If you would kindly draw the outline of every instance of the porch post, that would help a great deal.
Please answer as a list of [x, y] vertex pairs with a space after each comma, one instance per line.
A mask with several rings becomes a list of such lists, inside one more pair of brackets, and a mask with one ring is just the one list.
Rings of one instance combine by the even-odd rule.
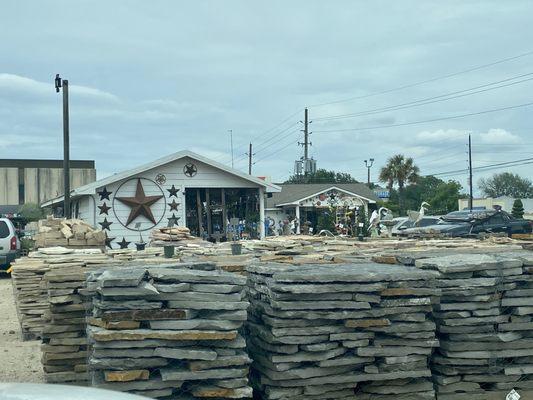
[[264, 239], [265, 237], [265, 207], [264, 190], [261, 186], [258, 190], [259, 196], [259, 227], [260, 239]]
[[297, 219], [297, 221], [296, 234], [300, 234], [301, 221], [300, 218], [300, 206], [298, 203], [295, 208], [295, 216]]

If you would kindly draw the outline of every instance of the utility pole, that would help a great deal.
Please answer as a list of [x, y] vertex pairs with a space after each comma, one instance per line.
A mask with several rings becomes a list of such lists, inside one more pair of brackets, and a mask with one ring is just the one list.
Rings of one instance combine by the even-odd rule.
[[472, 165], [472, 157], [471, 138], [471, 134], [469, 134], [468, 141], [469, 166], [469, 208], [471, 212], [473, 208], [473, 186]]
[[365, 165], [367, 169], [367, 183], [370, 188], [371, 181], [370, 176], [370, 170], [373, 165], [374, 160], [375, 159], [371, 158], [368, 160], [364, 160]]
[[233, 140], [232, 129], [228, 130], [228, 131], [230, 135], [230, 139], [231, 153], [231, 165], [233, 169], [234, 167], [234, 155], [233, 144]]
[[70, 199], [70, 170], [69, 141], [69, 109], [68, 86], [68, 80], [62, 80], [58, 74], [56, 74], [55, 83], [56, 93], [59, 93], [61, 87], [62, 88], [63, 96], [63, 143], [64, 149], [63, 166], [64, 188], [64, 199], [63, 216], [66, 218], [70, 218], [70, 212], [71, 208]]
[[309, 131], [308, 127], [309, 123], [308, 118], [308, 110], [309, 109], [305, 108], [304, 117], [304, 160], [307, 160], [308, 158], [309, 137]]
[[252, 162], [252, 158], [254, 154], [252, 151], [252, 143], [250, 143], [249, 146], [249, 152], [247, 153], [249, 161], [248, 164], [248, 172], [250, 176], [252, 173], [252, 167], [253, 163]]

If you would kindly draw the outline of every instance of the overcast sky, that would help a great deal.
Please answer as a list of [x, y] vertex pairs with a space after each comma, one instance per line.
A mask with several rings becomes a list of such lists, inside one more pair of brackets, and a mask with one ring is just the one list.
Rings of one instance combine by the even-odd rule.
[[[231, 165], [229, 129], [233, 131], [235, 167], [247, 170], [246, 149], [251, 140], [256, 148], [254, 174], [271, 176], [275, 182], [288, 178], [303, 150], [298, 145], [304, 106], [310, 107], [312, 153], [320, 167], [349, 173], [363, 181], [367, 179], [363, 159], [374, 157], [373, 176], [392, 154], [401, 153], [414, 158], [424, 174], [466, 169], [467, 132], [473, 133], [474, 167], [533, 157], [533, 105], [453, 119], [442, 118], [533, 103], [533, 53], [442, 79], [435, 79], [533, 51], [532, 1], [231, 1], [2, 1], [0, 16], [0, 158], [62, 158], [61, 97], [54, 92], [53, 79], [57, 72], [71, 84], [71, 158], [95, 160], [99, 178], [186, 148]], [[481, 176], [509, 170], [533, 179], [533, 164], [474, 174], [476, 183]], [[444, 176], [466, 185], [466, 174]], [[351, 118], [319, 119], [331, 116], [359, 113]], [[421, 104], [411, 102], [438, 97]], [[419, 125], [405, 123], [433, 120]]]

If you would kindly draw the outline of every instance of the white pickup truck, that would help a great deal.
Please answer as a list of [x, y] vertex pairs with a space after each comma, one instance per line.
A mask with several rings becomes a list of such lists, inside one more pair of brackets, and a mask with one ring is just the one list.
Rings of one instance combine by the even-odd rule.
[[0, 269], [4, 270], [8, 269], [10, 264], [13, 260], [19, 256], [20, 252], [20, 242], [13, 224], [9, 219], [5, 218], [0, 218]]

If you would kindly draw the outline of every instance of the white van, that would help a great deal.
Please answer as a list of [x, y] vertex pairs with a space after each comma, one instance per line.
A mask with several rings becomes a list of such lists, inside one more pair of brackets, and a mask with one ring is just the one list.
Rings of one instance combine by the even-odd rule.
[[0, 269], [7, 269], [12, 261], [19, 256], [20, 252], [20, 242], [13, 224], [9, 219], [5, 218], [0, 218]]

